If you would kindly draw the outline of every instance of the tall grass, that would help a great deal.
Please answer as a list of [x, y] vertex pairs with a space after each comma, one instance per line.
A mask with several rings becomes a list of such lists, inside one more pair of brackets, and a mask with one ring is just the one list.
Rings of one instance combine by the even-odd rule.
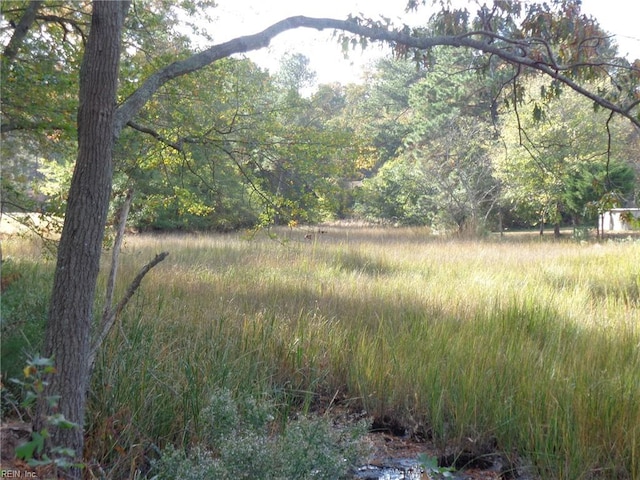
[[28, 356], [41, 349], [53, 275], [53, 263], [48, 251], [43, 257], [42, 243], [36, 240], [28, 241], [21, 237], [16, 236], [10, 239], [2, 239], [2, 263], [0, 267], [2, 279], [0, 318], [1, 336], [1, 362], [2, 385], [6, 385], [9, 378], [20, 378]]
[[438, 442], [494, 439], [502, 450], [526, 455], [547, 478], [640, 478], [640, 246], [639, 242], [584, 243], [540, 241], [439, 241], [418, 230], [330, 229], [309, 241], [296, 232], [282, 232], [285, 242], [259, 237], [247, 240], [240, 236], [137, 236], [128, 239], [121, 268], [123, 283], [160, 249], [172, 254], [150, 274], [101, 353], [92, 388], [87, 452], [98, 462], [108, 461], [120, 470], [135, 469], [151, 449], [169, 443], [191, 445], [205, 435], [199, 416], [212, 392], [222, 387], [242, 395], [268, 395], [280, 402], [284, 416], [290, 409], [303, 410], [340, 400], [362, 406], [373, 415], [392, 415], [405, 422], [426, 423]]

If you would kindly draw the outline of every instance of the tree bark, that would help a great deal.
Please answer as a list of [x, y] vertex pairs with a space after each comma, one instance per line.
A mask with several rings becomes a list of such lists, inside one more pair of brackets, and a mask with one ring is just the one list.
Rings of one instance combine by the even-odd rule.
[[[58, 410], [69, 420], [82, 426], [74, 429], [50, 429], [52, 445], [73, 448], [79, 460], [83, 456], [83, 428], [87, 388], [89, 379], [88, 363], [93, 304], [112, 182], [112, 158], [122, 25], [128, 2], [95, 1], [93, 5], [92, 23], [80, 74], [78, 121], [78, 153], [70, 188], [64, 224], [59, 245], [56, 269], [45, 337], [45, 355], [54, 357], [57, 373], [50, 378], [44, 395], [60, 395]], [[42, 422], [47, 407], [42, 405], [37, 421]], [[79, 478], [79, 472], [71, 472], [72, 477]]]

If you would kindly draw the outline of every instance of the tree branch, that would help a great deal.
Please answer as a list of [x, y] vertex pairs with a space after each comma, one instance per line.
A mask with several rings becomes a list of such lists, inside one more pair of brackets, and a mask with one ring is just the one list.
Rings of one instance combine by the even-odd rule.
[[327, 18], [313, 18], [302, 16], [294, 16], [278, 22], [259, 33], [238, 38], [209, 48], [186, 59], [175, 62], [159, 70], [146, 79], [140, 87], [122, 103], [118, 110], [114, 130], [114, 137], [118, 137], [123, 127], [129, 123], [144, 105], [161, 86], [175, 78], [201, 69], [220, 59], [225, 58], [233, 54], [242, 53], [266, 47], [274, 37], [286, 31], [298, 28], [328, 29], [341, 30], [374, 40], [421, 50], [439, 46], [465, 47], [494, 55], [511, 64], [523, 66], [543, 73], [557, 80], [601, 106], [626, 118], [640, 128], [640, 119], [631, 114], [629, 109], [615, 104], [577, 84], [573, 79], [561, 73], [562, 67], [555, 67], [526, 56], [526, 46], [519, 41], [506, 39], [514, 48], [513, 52], [503, 49], [494, 42], [490, 43], [470, 38], [468, 34], [449, 36], [415, 37], [407, 33], [380, 27], [363, 26], [357, 19], [340, 20]]
[[112, 251], [112, 259], [110, 272], [107, 285], [103, 315], [103, 319], [109, 315], [112, 308], [113, 296], [117, 277], [117, 273], [119, 262], [119, 255], [125, 232], [127, 219], [133, 196], [133, 190], [129, 189], [126, 195], [125, 200], [119, 212], [119, 217], [117, 230]]
[[120, 314], [139, 287], [143, 279], [149, 271], [166, 258], [170, 252], [162, 252], [142, 268], [129, 286], [125, 294], [116, 307], [104, 312], [103, 317], [98, 332], [95, 336], [91, 344], [90, 351], [88, 359], [90, 371], [92, 370], [95, 363], [96, 356], [98, 351]]
[[183, 152], [183, 141], [174, 142], [170, 140], [163, 136], [155, 130], [149, 127], [144, 126], [137, 123], [133, 121], [128, 121], [127, 125], [135, 130], [149, 135], [160, 142], [172, 148], [178, 152]]
[[62, 17], [57, 15], [37, 15], [36, 18], [43, 21], [55, 23], [59, 24], [64, 31], [65, 31], [64, 38], [66, 41], [67, 33], [71, 33], [67, 29], [68, 25], [79, 34], [82, 40], [83, 45], [86, 45], [87, 37], [84, 31], [81, 27], [81, 23], [74, 20]]
[[89, 352], [89, 367], [90, 371], [93, 369], [98, 351], [120, 314], [140, 285], [141, 281], [149, 271], [159, 263], [165, 259], [169, 253], [165, 252], [159, 254], [152, 260], [144, 266], [132, 281], [123, 297], [115, 308], [112, 306], [120, 255], [120, 251], [129, 213], [133, 199], [133, 191], [129, 190], [126, 197], [119, 214], [118, 227], [116, 234], [116, 238], [113, 245], [113, 253], [111, 259], [111, 269], [107, 283], [107, 291], [105, 297], [104, 309], [102, 313], [102, 319], [98, 328], [97, 333], [94, 337]]
[[36, 18], [37, 12], [44, 2], [41, 0], [32, 0], [28, 5], [24, 12], [24, 13], [16, 27], [10, 40], [4, 50], [3, 55], [9, 63], [15, 58], [19, 49], [23, 43], [27, 33]]

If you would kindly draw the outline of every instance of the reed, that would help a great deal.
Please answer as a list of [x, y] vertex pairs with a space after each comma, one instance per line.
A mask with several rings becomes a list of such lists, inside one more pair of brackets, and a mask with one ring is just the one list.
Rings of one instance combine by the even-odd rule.
[[493, 439], [501, 450], [523, 454], [543, 473], [554, 478], [640, 478], [640, 244], [636, 242], [581, 243], [532, 239], [468, 241], [439, 240], [418, 229], [332, 228], [305, 240], [305, 232], [281, 231], [277, 241], [261, 235], [248, 239], [240, 235], [135, 236], [128, 239], [122, 258], [122, 279], [133, 278], [137, 268], [162, 249], [171, 252], [167, 260], [150, 273], [99, 357], [91, 395], [88, 451], [98, 461], [122, 457], [122, 462], [143, 461], [143, 445], [194, 444], [205, 435], [199, 418], [206, 398], [223, 387], [239, 395], [267, 396], [280, 404], [283, 417], [293, 410], [308, 410], [340, 400], [361, 406], [373, 415], [391, 415], [407, 423], [425, 423], [439, 442]]

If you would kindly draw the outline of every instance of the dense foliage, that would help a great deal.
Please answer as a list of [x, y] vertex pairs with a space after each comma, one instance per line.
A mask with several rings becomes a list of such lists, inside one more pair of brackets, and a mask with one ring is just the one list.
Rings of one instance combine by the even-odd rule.
[[[127, 191], [135, 192], [129, 225], [138, 229], [175, 230], [228, 230], [272, 223], [310, 223], [349, 216], [399, 224], [427, 225], [437, 230], [475, 233], [500, 226], [595, 223], [596, 214], [609, 207], [633, 204], [638, 190], [634, 178], [639, 168], [637, 128], [621, 121], [608, 122], [605, 111], [594, 111], [589, 101], [568, 93], [559, 83], [531, 75], [510, 86], [514, 70], [501, 65], [493, 56], [438, 46], [419, 59], [387, 58], [370, 69], [366, 85], [316, 85], [306, 57], [295, 52], [282, 59], [280, 71], [266, 72], [247, 59], [227, 59], [163, 87], [122, 134], [117, 146], [112, 218], [116, 220], [119, 206]], [[54, 2], [40, 10], [34, 37], [29, 39], [28, 61], [6, 63], [2, 70], [3, 124], [3, 159], [2, 194], [4, 211], [28, 210], [63, 215], [74, 157], [77, 71], [87, 33], [88, 5], [78, 4], [73, 8]], [[121, 98], [125, 99], [143, 77], [172, 57], [191, 54], [191, 40], [171, 26], [189, 4], [174, 5], [163, 13], [161, 1], [143, 3], [127, 27]], [[424, 31], [436, 34], [463, 27], [470, 19], [444, 13], [433, 16]], [[607, 80], [592, 72], [592, 90], [605, 91], [612, 80], [622, 86], [624, 71], [612, 66]], [[23, 7], [16, 2], [3, 10], [4, 22], [17, 21]], [[615, 56], [615, 46], [603, 39], [596, 49]], [[493, 11], [496, 28], [510, 30], [509, 21], [498, 19]], [[25, 94], [37, 100], [24, 109], [19, 100]], [[60, 48], [49, 50], [51, 39]]]

